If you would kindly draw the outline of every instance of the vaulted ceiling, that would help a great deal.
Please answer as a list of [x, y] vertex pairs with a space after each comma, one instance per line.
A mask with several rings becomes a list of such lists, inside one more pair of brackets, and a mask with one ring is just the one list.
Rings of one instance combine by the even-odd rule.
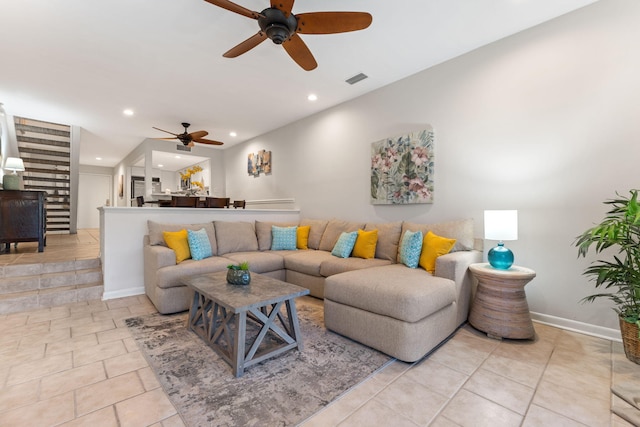
[[[238, 58], [222, 58], [223, 53], [259, 31], [256, 21], [209, 4], [203, 0], [0, 0], [0, 100], [8, 114], [82, 127], [81, 165], [114, 166], [145, 138], [166, 136], [151, 126], [182, 133], [181, 122], [191, 122], [191, 130], [208, 130], [209, 138], [225, 142], [221, 150], [386, 85], [427, 68], [586, 5], [596, 0], [401, 0], [389, 1], [341, 0], [298, 0], [293, 7], [293, 14], [320, 11], [364, 11], [373, 15], [373, 23], [365, 30], [342, 34], [301, 36], [317, 60], [318, 68], [304, 72], [279, 45], [266, 41]], [[258, 12], [270, 6], [268, 0], [237, 0], [239, 5]], [[369, 77], [351, 86], [345, 80], [362, 72]], [[314, 103], [306, 99], [311, 92], [319, 97]], [[124, 109], [133, 109], [134, 116], [123, 115]]]

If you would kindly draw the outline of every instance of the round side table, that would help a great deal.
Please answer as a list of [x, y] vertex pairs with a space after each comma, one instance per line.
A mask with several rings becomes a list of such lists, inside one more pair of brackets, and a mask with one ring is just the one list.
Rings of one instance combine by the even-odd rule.
[[469, 319], [470, 324], [477, 329], [487, 333], [490, 338], [529, 339], [534, 338], [535, 334], [527, 302], [524, 286], [536, 276], [535, 271], [523, 267], [513, 266], [507, 270], [496, 269], [487, 263], [477, 263], [469, 265], [470, 270], [478, 282], [476, 293], [470, 312]]

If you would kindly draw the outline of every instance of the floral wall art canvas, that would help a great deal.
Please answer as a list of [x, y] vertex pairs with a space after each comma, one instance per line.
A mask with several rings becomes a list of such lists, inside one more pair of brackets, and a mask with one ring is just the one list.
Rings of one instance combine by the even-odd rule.
[[402, 204], [433, 203], [434, 186], [433, 182], [434, 168], [434, 135], [432, 127], [423, 130], [396, 137], [386, 139], [372, 143], [371, 154], [371, 182], [370, 195], [372, 204]]

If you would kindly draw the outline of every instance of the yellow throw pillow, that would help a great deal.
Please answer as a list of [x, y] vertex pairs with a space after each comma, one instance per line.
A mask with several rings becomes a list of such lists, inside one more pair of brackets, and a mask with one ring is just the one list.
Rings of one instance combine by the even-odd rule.
[[358, 235], [352, 254], [353, 257], [357, 257], [366, 259], [370, 259], [375, 257], [375, 253], [378, 237], [378, 230], [366, 231], [359, 229], [358, 231]]
[[163, 237], [168, 247], [175, 251], [176, 257], [176, 264], [192, 257], [191, 256], [188, 241], [188, 233], [186, 229], [175, 232], [171, 232], [163, 231]]
[[422, 250], [419, 262], [419, 265], [427, 271], [433, 274], [435, 273], [435, 268], [436, 258], [442, 255], [449, 253], [455, 244], [457, 239], [451, 239], [438, 236], [430, 231], [428, 231], [423, 240]]
[[310, 230], [310, 226], [308, 225], [306, 226], [298, 226], [297, 229], [297, 249], [306, 250], [308, 249], [308, 242]]

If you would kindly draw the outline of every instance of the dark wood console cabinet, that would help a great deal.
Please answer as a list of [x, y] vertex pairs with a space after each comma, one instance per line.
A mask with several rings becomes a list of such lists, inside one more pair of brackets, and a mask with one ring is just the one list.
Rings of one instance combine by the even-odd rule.
[[3, 242], [6, 246], [5, 251], [8, 252], [11, 243], [38, 241], [38, 251], [43, 252], [46, 241], [46, 192], [40, 191], [2, 190], [0, 193], [0, 246]]

